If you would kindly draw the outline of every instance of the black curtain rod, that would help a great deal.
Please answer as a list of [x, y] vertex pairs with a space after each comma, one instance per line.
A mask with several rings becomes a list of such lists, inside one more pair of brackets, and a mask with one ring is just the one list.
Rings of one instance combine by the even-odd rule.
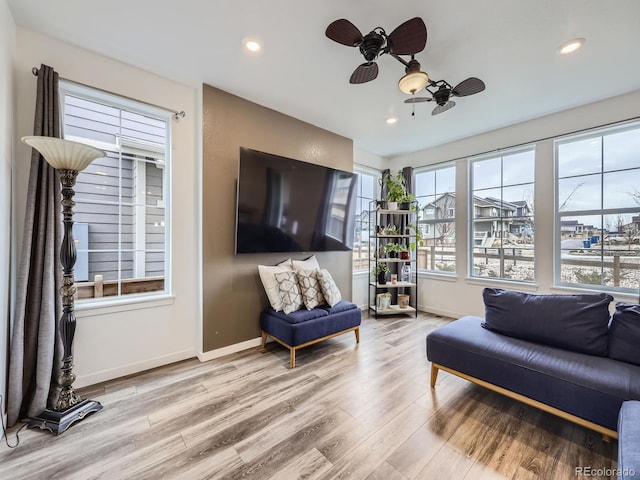
[[[181, 118], [185, 118], [186, 114], [184, 110], [177, 110], [177, 111], [170, 109], [154, 104], [118, 94], [119, 96], [135, 102], [141, 103], [146, 105], [166, 111], [171, 112], [173, 119], [177, 121]], [[66, 78], [60, 77], [60, 79], [70, 83], [100, 91], [109, 94], [113, 95], [113, 93], [99, 88], [78, 82], [71, 80]], [[37, 76], [40, 70], [36, 67], [32, 67], [32, 75]]]

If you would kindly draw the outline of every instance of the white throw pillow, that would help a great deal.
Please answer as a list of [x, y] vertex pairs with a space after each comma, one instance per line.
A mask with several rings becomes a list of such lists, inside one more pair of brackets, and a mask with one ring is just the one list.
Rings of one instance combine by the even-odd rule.
[[303, 304], [302, 297], [298, 283], [296, 274], [292, 271], [287, 271], [274, 274], [277, 282], [282, 303], [283, 311], [285, 314], [289, 314], [302, 308]]
[[312, 256], [304, 260], [292, 260], [293, 270], [319, 270], [320, 266], [317, 260], [315, 255]]
[[317, 270], [303, 270], [299, 269], [295, 271], [302, 296], [304, 305], [308, 311], [324, 303], [324, 297], [316, 275]]
[[283, 272], [292, 271], [292, 259], [288, 259], [276, 266], [270, 266], [258, 265], [259, 275], [271, 306], [275, 311], [279, 311], [283, 310], [282, 302], [279, 291], [278, 284], [275, 278], [275, 274]]
[[327, 303], [332, 307], [341, 301], [341, 294], [334, 281], [330, 273], [325, 269], [321, 269], [316, 272], [316, 276], [320, 284], [321, 289], [324, 297]]

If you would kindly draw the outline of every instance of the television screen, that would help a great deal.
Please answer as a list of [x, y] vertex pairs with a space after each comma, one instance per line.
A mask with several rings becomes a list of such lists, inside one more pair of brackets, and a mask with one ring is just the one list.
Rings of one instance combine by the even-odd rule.
[[236, 253], [283, 252], [306, 252], [351, 250], [353, 245], [356, 181], [356, 175], [351, 172], [339, 170], [240, 147], [240, 153], [237, 192], [236, 233]]

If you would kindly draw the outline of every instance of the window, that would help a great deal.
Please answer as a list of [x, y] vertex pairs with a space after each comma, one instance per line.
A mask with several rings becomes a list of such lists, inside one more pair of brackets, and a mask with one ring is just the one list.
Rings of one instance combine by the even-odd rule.
[[110, 299], [138, 294], [163, 293], [168, 292], [169, 252], [169, 181], [170, 151], [169, 146], [171, 113], [100, 91], [61, 81], [61, 93], [64, 138], [90, 144], [106, 151], [108, 156], [96, 160], [77, 176], [74, 215], [74, 235], [77, 247], [77, 261], [74, 270], [79, 299]]
[[456, 177], [454, 164], [447, 164], [442, 166], [416, 171], [415, 176], [415, 195], [418, 203], [417, 226], [422, 240], [418, 242], [417, 255], [418, 269], [432, 271], [453, 273], [456, 269], [455, 232], [455, 187]]
[[555, 146], [557, 180], [556, 191], [556, 263], [555, 280], [557, 284], [577, 286], [603, 290], [637, 292], [640, 260], [640, 185], [640, 123], [636, 122], [557, 140]]
[[375, 224], [375, 218], [370, 220], [370, 202], [376, 199], [378, 195], [380, 173], [358, 169], [353, 170], [357, 175], [356, 200], [356, 210], [353, 255], [353, 270], [358, 271], [369, 270], [369, 263], [375, 244], [371, 241], [371, 237], [375, 236], [375, 232], [371, 232], [370, 228], [374, 228]]
[[473, 212], [471, 234], [471, 276], [480, 277], [490, 277], [527, 282], [534, 281], [534, 197], [535, 151], [533, 147], [511, 150], [495, 155], [470, 160], [470, 171], [472, 190], [470, 212]]

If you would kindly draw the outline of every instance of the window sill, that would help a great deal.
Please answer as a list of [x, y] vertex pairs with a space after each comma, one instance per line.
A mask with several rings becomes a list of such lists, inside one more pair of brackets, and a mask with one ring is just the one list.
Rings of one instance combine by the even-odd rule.
[[522, 291], [529, 291], [533, 292], [538, 291], [539, 287], [538, 283], [528, 283], [509, 280], [490, 278], [492, 277], [466, 277], [465, 279], [467, 284], [473, 285], [492, 286], [499, 288], [505, 288], [516, 289]]
[[560, 285], [556, 285], [550, 288], [551, 291], [560, 293], [589, 294], [605, 293], [614, 297], [618, 301], [622, 301], [628, 303], [638, 303], [638, 293], [622, 292], [613, 290], [584, 288]]
[[127, 311], [165, 306], [174, 304], [175, 296], [170, 294], [157, 294], [159, 295], [139, 296], [100, 301], [86, 301], [75, 304], [75, 312], [77, 318], [82, 318], [100, 315], [105, 315]]
[[457, 277], [455, 273], [445, 274], [447, 273], [439, 273], [427, 271], [418, 271], [418, 278], [433, 280], [449, 282], [457, 282]]
[[356, 271], [353, 271], [352, 274], [354, 277], [367, 276], [369, 275], [369, 271], [367, 270], [360, 270]]

